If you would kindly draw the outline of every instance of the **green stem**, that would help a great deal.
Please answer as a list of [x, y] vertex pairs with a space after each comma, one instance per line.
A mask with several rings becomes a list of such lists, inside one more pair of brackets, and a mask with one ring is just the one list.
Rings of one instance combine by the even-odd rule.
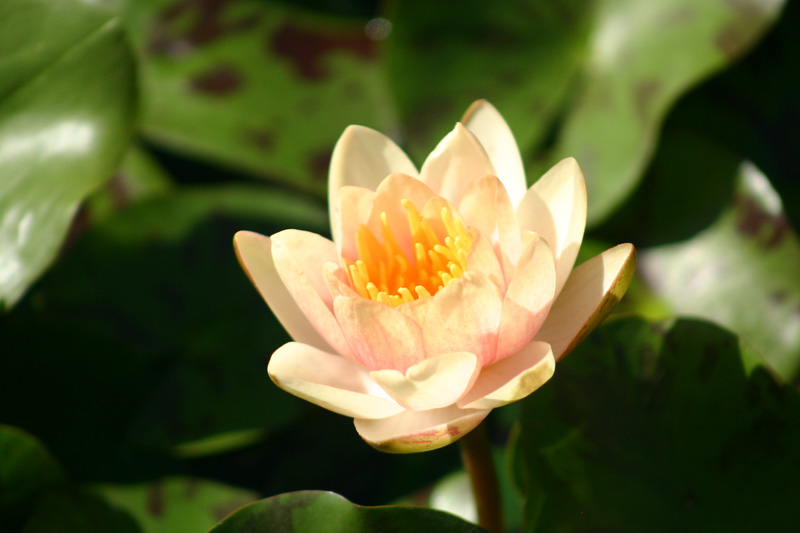
[[502, 509], [498, 479], [492, 455], [491, 447], [485, 427], [483, 423], [460, 440], [462, 459], [466, 471], [469, 475], [478, 513], [478, 524], [489, 531], [496, 533], [503, 531], [503, 522]]

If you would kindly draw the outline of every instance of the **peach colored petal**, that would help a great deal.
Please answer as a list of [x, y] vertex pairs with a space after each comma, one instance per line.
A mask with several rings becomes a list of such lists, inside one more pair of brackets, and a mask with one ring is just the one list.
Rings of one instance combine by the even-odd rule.
[[475, 135], [488, 154], [498, 176], [507, 190], [513, 206], [517, 206], [526, 192], [527, 186], [523, 164], [516, 141], [508, 125], [500, 113], [488, 102], [484, 100], [478, 100], [472, 104], [463, 117], [462, 121], [466, 128]]
[[493, 409], [521, 399], [532, 393], [552, 377], [555, 370], [555, 360], [550, 346], [543, 342], [531, 342], [517, 353], [482, 369], [480, 376], [474, 386], [458, 403], [459, 407], [469, 409]]
[[389, 176], [381, 182], [377, 190], [369, 220], [366, 224], [376, 238], [382, 242], [381, 214], [386, 213], [389, 226], [394, 234], [396, 240], [407, 256], [412, 257], [410, 232], [407, 211], [402, 207], [401, 200], [407, 199], [418, 209], [426, 204], [429, 199], [435, 196], [434, 191], [429, 187], [419, 180], [408, 175], [396, 173]]
[[630, 244], [620, 244], [585, 262], [574, 269], [562, 291], [554, 303], [546, 320], [535, 336], [535, 340], [549, 343], [557, 360], [567, 354], [591, 332], [610, 312], [623, 296], [633, 276], [636, 260], [635, 248]]
[[396, 309], [379, 302], [359, 297], [350, 298], [344, 297], [337, 297], [334, 303], [335, 314], [344, 334], [358, 361], [371, 370], [394, 369], [403, 372], [409, 367], [419, 362], [425, 358], [422, 329], [414, 320]]
[[430, 308], [433, 303], [433, 298], [426, 298], [428, 297], [401, 304], [395, 308], [412, 319], [421, 327], [424, 323], [424, 321]]
[[359, 435], [369, 444], [380, 451], [391, 453], [413, 453], [434, 450], [454, 442], [476, 427], [488, 414], [490, 410], [462, 410], [453, 405], [445, 408], [426, 411], [415, 411], [407, 410], [393, 416], [379, 420], [369, 420], [356, 418], [354, 422]]
[[484, 174], [496, 174], [488, 155], [475, 136], [461, 124], [457, 123], [455, 128], [441, 141], [423, 164], [419, 178], [437, 193], [455, 205], [459, 203], [464, 190], [473, 179]]
[[351, 288], [347, 275], [343, 267], [337, 263], [328, 261], [323, 266], [324, 279], [329, 292], [334, 300], [338, 296], [355, 297], [359, 296], [356, 291]]
[[347, 416], [366, 419], [376, 419], [389, 417], [401, 412], [405, 409], [388, 397], [372, 380], [363, 367], [340, 356], [328, 353], [307, 345], [293, 342], [284, 345], [273, 354], [268, 365], [268, 373], [273, 382], [287, 392], [334, 412]]
[[390, 369], [372, 371], [370, 375], [394, 400], [405, 407], [418, 411], [442, 408], [455, 403], [474, 383], [479, 374], [480, 368], [476, 355], [467, 352], [455, 352], [435, 356], [424, 360], [408, 368], [405, 373]]
[[504, 296], [500, 325], [496, 361], [515, 353], [530, 342], [543, 323], [553, 302], [555, 286], [555, 267], [552, 254], [546, 241], [533, 232], [526, 231], [523, 236], [524, 247], [515, 273]]
[[548, 241], [556, 259], [556, 295], [559, 294], [569, 276], [582, 241], [586, 222], [587, 202], [584, 176], [577, 162], [572, 158], [567, 158], [555, 165], [530, 188], [517, 209], [517, 216], [521, 230], [530, 230], [538, 233]]
[[400, 172], [417, 177], [417, 169], [404, 152], [390, 139], [381, 133], [366, 127], [354, 125], [346, 128], [334, 148], [329, 169], [329, 204], [334, 241], [339, 242], [340, 214], [339, 192], [342, 187], [352, 185], [374, 190], [385, 177], [394, 172]]
[[237, 257], [244, 271], [267, 303], [272, 311], [292, 338], [323, 350], [333, 351], [329, 343], [317, 332], [284, 285], [275, 267], [272, 256], [272, 243], [268, 237], [248, 231], [238, 231], [234, 237], [234, 246]]
[[433, 296], [434, 302], [429, 310], [422, 329], [426, 354], [430, 357], [439, 354], [457, 351], [471, 352], [476, 355], [481, 363], [494, 360], [497, 344], [497, 337], [502, 305], [502, 299], [496, 286], [482, 273], [468, 270], [458, 279], [452, 282]]
[[323, 265], [331, 261], [336, 262], [338, 257], [334, 243], [316, 234], [298, 230], [285, 230], [272, 236], [272, 257], [278, 274], [294, 300], [317, 331], [337, 353], [353, 360], [354, 356], [333, 313], [332, 298], [324, 280]]
[[472, 181], [466, 190], [459, 205], [459, 211], [467, 225], [477, 228], [481, 233], [489, 238], [497, 255], [501, 259], [506, 281], [510, 279], [522, 249], [520, 233], [517, 223], [515, 211], [508, 194], [502, 183], [495, 175], [484, 175]]
[[467, 270], [481, 273], [487, 276], [492, 283], [497, 287], [501, 294], [505, 292], [507, 284], [500, 262], [488, 238], [484, 237], [481, 233], [475, 232], [469, 254], [467, 256]]
[[375, 191], [353, 186], [344, 186], [339, 192], [339, 211], [346, 211], [346, 216], [338, 218], [337, 232], [332, 229], [338, 252], [340, 256], [355, 260], [358, 256], [356, 241], [356, 233], [360, 226], [367, 224], [374, 205], [376, 195]]

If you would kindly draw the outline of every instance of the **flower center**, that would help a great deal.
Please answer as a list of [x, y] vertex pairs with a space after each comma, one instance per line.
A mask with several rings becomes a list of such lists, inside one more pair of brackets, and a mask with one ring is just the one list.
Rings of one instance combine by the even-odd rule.
[[402, 198], [401, 203], [406, 210], [411, 236], [411, 248], [413, 257], [409, 258], [399, 245], [390, 226], [385, 212], [380, 214], [383, 242], [379, 242], [365, 225], [361, 225], [356, 234], [358, 257], [356, 261], [344, 260], [349, 279], [353, 288], [363, 297], [381, 302], [392, 307], [436, 294], [439, 290], [461, 276], [466, 268], [466, 261], [473, 239], [461, 220], [453, 217], [448, 207], [442, 208], [440, 215], [446, 234], [442, 241], [429, 222], [423, 218], [409, 200]]

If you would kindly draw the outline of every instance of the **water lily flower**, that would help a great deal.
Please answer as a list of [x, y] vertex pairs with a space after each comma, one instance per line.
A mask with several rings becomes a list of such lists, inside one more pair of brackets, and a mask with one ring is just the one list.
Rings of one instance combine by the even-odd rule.
[[274, 383], [288, 392], [330, 410], [355, 419], [355, 428], [365, 441], [384, 452], [406, 453], [435, 449], [455, 441], [478, 425], [494, 409], [530, 395], [553, 375], [556, 364], [604, 318], [623, 295], [634, 272], [635, 252], [631, 244], [621, 244], [573, 268], [586, 224], [586, 189], [583, 175], [575, 159], [564, 159], [528, 188], [514, 136], [498, 111], [486, 101], [477, 101], [428, 157], [419, 171], [401, 149], [383, 134], [362, 126], [348, 126], [334, 148], [329, 174], [329, 206], [333, 240], [305, 231], [287, 230], [268, 237], [243, 230], [233, 238], [241, 266], [293, 339], [272, 354], [267, 370]]

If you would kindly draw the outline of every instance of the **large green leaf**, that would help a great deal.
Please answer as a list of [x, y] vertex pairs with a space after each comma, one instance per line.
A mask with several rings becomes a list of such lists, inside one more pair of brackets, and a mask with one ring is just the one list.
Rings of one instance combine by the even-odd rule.
[[297, 415], [299, 403], [272, 385], [265, 372], [268, 355], [288, 338], [238, 266], [232, 247], [233, 232], [245, 228], [270, 234], [288, 225], [318, 230], [325, 225], [325, 210], [295, 197], [250, 186], [178, 190], [152, 197], [92, 226], [14, 313], [0, 322], [4, 358], [0, 359], [0, 417], [38, 434], [69, 468], [91, 479], [127, 445], [166, 453], [183, 444], [192, 444], [179, 452], [194, 454], [214, 452], [248, 443], [264, 432], [280, 427]]
[[364, 507], [353, 504], [335, 493], [306, 491], [279, 495], [247, 505], [236, 512], [212, 529], [212, 533], [227, 533], [270, 530], [303, 533], [314, 533], [322, 531], [345, 531], [355, 533], [368, 533], [380, 531], [385, 533], [414, 531], [469, 532], [477, 533], [486, 530], [452, 515], [430, 509], [398, 506]]
[[793, 380], [800, 374], [800, 279], [797, 272], [800, 261], [800, 243], [782, 211], [781, 202], [765, 176], [748, 163], [741, 165], [737, 180], [737, 189], [729, 205], [712, 226], [687, 241], [643, 250], [640, 256], [640, 272], [654, 291], [670, 304], [676, 312], [703, 316], [719, 322], [736, 331], [749, 340], [784, 379]]
[[58, 463], [35, 437], [15, 427], [0, 424], [0, 488], [0, 530], [15, 530], [32, 509], [36, 501], [45, 491], [57, 488], [65, 482], [64, 472]]
[[348, 124], [359, 123], [386, 131], [395, 123], [379, 68], [376, 44], [364, 35], [364, 21], [315, 16], [266, 0], [247, 0], [235, 2], [188, 2], [180, 0], [127, 0], [125, 18], [142, 61], [143, 129], [149, 138], [164, 145], [247, 170], [321, 195], [325, 191], [328, 161], [335, 141]]
[[52, 261], [61, 245], [79, 203], [91, 191], [111, 176], [130, 140], [136, 108], [134, 62], [117, 17], [100, 3], [83, 0], [4, 0], [0, 8], [0, 216], [0, 308], [11, 306], [19, 299], [29, 285]]
[[663, 117], [676, 98], [700, 80], [739, 57], [752, 46], [777, 17], [784, 2], [780, 0], [744, 0], [733, 2], [696, 2], [692, 0], [606, 0], [599, 2], [585, 68], [585, 78], [574, 103], [568, 111], [548, 165], [568, 155], [577, 158], [586, 174], [590, 202], [588, 216], [590, 225], [605, 218], [627, 197], [637, 184], [652, 154]]
[[525, 530], [561, 531], [590, 530], [671, 531], [681, 530], [706, 531], [789, 530], [800, 520], [800, 509], [795, 504], [800, 485], [800, 455], [800, 393], [794, 386], [779, 383], [759, 355], [741, 339], [715, 325], [697, 320], [681, 319], [671, 323], [651, 323], [636, 318], [618, 319], [601, 327], [557, 366], [556, 375], [547, 385], [522, 402], [519, 439], [515, 444], [517, 483], [526, 496]]
[[215, 482], [196, 478], [174, 477], [145, 484], [127, 485], [102, 485], [93, 487], [110, 502], [133, 516], [144, 531], [151, 533], [163, 532], [168, 533], [183, 531], [190, 532], [205, 532], [238, 508], [257, 499], [256, 493]]
[[528, 148], [541, 140], [566, 97], [585, 56], [586, 43], [594, 10], [581, 0], [552, 1], [530, 0], [519, 2], [478, 2], [467, 5], [455, 0], [433, 2], [407, 0], [394, 3], [387, 16], [391, 20], [393, 31], [386, 40], [387, 64], [390, 86], [403, 122], [408, 128], [407, 146], [419, 158], [423, 158], [476, 98], [487, 98], [504, 114], [522, 149]]

